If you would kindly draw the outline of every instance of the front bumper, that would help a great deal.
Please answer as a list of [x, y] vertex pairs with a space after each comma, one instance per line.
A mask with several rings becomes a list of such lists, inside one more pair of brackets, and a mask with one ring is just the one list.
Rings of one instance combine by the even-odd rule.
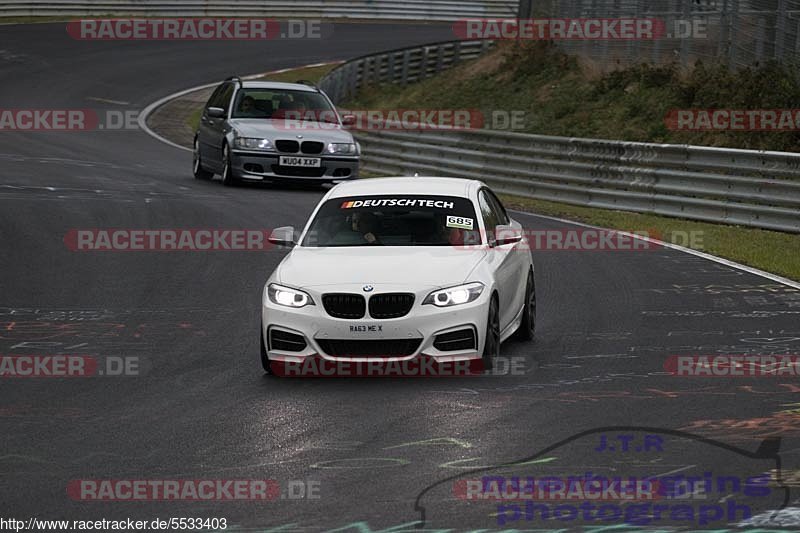
[[[348, 157], [325, 155], [265, 153], [237, 150], [231, 150], [231, 162], [234, 178], [246, 180], [261, 181], [284, 180], [318, 182], [344, 181], [358, 178], [359, 164], [359, 156]], [[279, 165], [279, 159], [281, 155], [309, 157], [319, 157], [321, 161], [320, 167], [291, 167]]]
[[[262, 296], [262, 333], [274, 371], [276, 363], [297, 369], [336, 368], [335, 375], [360, 375], [356, 369], [377, 371], [378, 363], [401, 371], [401, 375], [425, 372], [433, 363], [439, 370], [430, 375], [462, 375], [467, 367], [473, 372], [479, 370], [474, 362], [481, 363], [490, 295], [488, 289], [474, 302], [457, 306], [443, 308], [420, 304], [428, 294], [439, 287], [427, 287], [418, 291], [396, 286], [375, 285], [374, 292], [367, 296], [384, 293], [414, 292], [415, 300], [408, 314], [402, 317], [387, 319], [373, 319], [367, 314], [362, 319], [343, 319], [330, 316], [321, 301], [324, 293], [341, 293], [362, 294], [361, 285], [350, 287], [320, 287], [304, 290], [310, 294], [315, 303], [298, 309], [277, 305]], [[408, 342], [415, 347], [405, 355], [384, 355], [380, 353], [353, 356], [329, 354], [324, 349], [337, 341], [346, 346], [348, 342], [371, 341], [379, 346]], [[440, 335], [472, 328], [475, 342], [469, 349], [441, 350], [434, 345]], [[276, 350], [270, 339], [270, 329], [302, 336], [306, 345], [299, 351]]]

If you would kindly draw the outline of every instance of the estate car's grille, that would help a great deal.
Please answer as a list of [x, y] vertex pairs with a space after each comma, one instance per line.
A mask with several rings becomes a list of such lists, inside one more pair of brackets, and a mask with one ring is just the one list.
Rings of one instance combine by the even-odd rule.
[[475, 332], [471, 327], [435, 336], [433, 346], [440, 351], [451, 351], [475, 349], [476, 345]]
[[368, 340], [357, 340], [317, 339], [321, 349], [326, 354], [330, 356], [349, 357], [398, 357], [412, 355], [417, 350], [421, 343], [422, 339], [418, 338], [414, 339], [390, 339]]
[[301, 335], [274, 329], [270, 329], [270, 349], [293, 352], [300, 352], [306, 348], [306, 342], [303, 336]]
[[298, 141], [292, 140], [276, 140], [275, 145], [278, 151], [283, 152], [294, 153], [298, 152], [300, 145]]
[[335, 318], [356, 319], [362, 318], [365, 314], [366, 310], [366, 303], [363, 295], [342, 293], [330, 293], [322, 296], [323, 305], [327, 313]]
[[324, 148], [324, 143], [315, 141], [304, 141], [301, 145], [301, 149], [302, 153], [307, 154], [321, 154]]
[[372, 318], [381, 319], [395, 318], [404, 316], [409, 313], [414, 302], [415, 296], [409, 293], [387, 293], [383, 294], [374, 294], [369, 300], [369, 313]]

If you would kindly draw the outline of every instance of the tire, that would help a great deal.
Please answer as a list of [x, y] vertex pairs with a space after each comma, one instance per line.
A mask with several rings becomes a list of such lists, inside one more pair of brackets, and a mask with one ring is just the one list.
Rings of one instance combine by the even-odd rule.
[[521, 322], [516, 332], [515, 338], [524, 341], [530, 341], [534, 339], [535, 333], [536, 305], [536, 296], [534, 276], [532, 270], [528, 275], [526, 286], [525, 299], [525, 307], [523, 313]]
[[492, 370], [494, 359], [499, 357], [500, 353], [500, 338], [499, 315], [499, 306], [497, 298], [494, 295], [491, 299], [487, 319], [487, 324], [486, 335], [482, 357], [483, 365], [485, 370]]
[[273, 374], [268, 356], [267, 350], [264, 342], [263, 327], [262, 325], [259, 332], [260, 341], [260, 354], [262, 366], [266, 374]]
[[229, 148], [227, 142], [223, 146], [222, 156], [223, 160], [222, 183], [226, 186], [233, 186], [237, 185], [238, 181], [234, 177], [232, 168]]
[[200, 152], [199, 147], [199, 140], [195, 137], [193, 145], [193, 174], [195, 179], [202, 180], [208, 180], [212, 178], [214, 174], [211, 172], [204, 169], [202, 165]]

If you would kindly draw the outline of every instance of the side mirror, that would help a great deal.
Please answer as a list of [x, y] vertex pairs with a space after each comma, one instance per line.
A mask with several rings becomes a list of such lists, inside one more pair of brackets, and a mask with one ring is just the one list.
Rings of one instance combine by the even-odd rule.
[[290, 247], [295, 245], [295, 232], [294, 227], [290, 226], [274, 228], [267, 240], [274, 245]]
[[345, 126], [351, 126], [355, 124], [356, 123], [356, 119], [355, 115], [349, 114], [347, 114], [342, 116], [342, 124]]
[[516, 243], [521, 241], [523, 237], [522, 230], [510, 225], [497, 225], [495, 229], [495, 246], [497, 246]]
[[225, 111], [223, 108], [215, 107], [208, 107], [206, 111], [208, 117], [213, 118], [223, 118], [225, 115]]

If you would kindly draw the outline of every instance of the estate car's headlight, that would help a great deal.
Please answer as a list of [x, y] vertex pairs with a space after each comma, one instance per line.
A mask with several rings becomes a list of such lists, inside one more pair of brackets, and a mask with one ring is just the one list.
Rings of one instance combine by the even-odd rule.
[[272, 143], [269, 139], [261, 138], [240, 137], [236, 137], [233, 142], [237, 148], [253, 150], [268, 151], [275, 151]]
[[356, 145], [353, 143], [329, 143], [327, 149], [328, 153], [335, 154], [344, 154], [351, 155], [356, 153]]
[[302, 291], [272, 283], [267, 287], [267, 294], [270, 301], [278, 305], [296, 308], [300, 308], [309, 305], [315, 305], [313, 299], [306, 293]]
[[432, 304], [441, 307], [448, 307], [468, 303], [477, 299], [481, 294], [485, 286], [479, 282], [474, 282], [466, 284], [439, 290], [433, 292], [428, 295], [423, 302], [423, 305], [428, 304]]

